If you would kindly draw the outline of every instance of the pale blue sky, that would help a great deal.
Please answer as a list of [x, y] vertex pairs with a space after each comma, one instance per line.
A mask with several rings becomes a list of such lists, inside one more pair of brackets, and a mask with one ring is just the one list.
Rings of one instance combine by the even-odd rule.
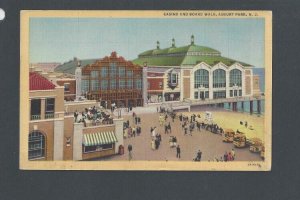
[[193, 33], [195, 37], [195, 44], [202, 46], [207, 46], [220, 51], [223, 57], [227, 57], [251, 64], [257, 67], [264, 67], [264, 19], [161, 19], [163, 18], [141, 19], [95, 18], [30, 18], [30, 63], [43, 62], [65, 62], [77, 56], [79, 59], [100, 58], [109, 55], [113, 50], [126, 59], [131, 60], [137, 57], [140, 52], [156, 48], [156, 40], [160, 41], [160, 48], [166, 48], [171, 46], [171, 40], [174, 36], [177, 47], [190, 44], [190, 37]]

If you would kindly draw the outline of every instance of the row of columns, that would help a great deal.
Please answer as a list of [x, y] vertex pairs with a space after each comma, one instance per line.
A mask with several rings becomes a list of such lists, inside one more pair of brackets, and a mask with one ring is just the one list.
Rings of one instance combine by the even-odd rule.
[[[237, 105], [238, 102], [231, 102], [233, 103], [229, 103], [229, 107], [233, 108], [232, 109], [232, 111], [236, 111], [238, 110]], [[259, 113], [260, 115], [261, 111], [261, 100], [257, 100], [257, 113]], [[250, 106], [250, 114], [254, 113], [253, 112], [253, 101], [251, 101], [249, 102]], [[244, 109], [244, 102], [241, 102], [241, 107], [243, 111]]]

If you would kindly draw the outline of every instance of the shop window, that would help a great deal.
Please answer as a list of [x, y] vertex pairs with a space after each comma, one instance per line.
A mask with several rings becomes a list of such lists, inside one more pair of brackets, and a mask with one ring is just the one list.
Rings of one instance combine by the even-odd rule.
[[100, 151], [112, 149], [113, 148], [113, 144], [102, 144], [104, 145], [90, 146], [83, 146], [84, 152], [85, 153]]

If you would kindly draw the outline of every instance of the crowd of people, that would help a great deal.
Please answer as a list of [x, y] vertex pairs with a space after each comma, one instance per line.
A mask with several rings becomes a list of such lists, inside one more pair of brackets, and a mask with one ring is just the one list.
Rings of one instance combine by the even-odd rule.
[[225, 151], [224, 155], [220, 156], [214, 158], [213, 161], [218, 162], [225, 162], [234, 161], [236, 156], [235, 150], [233, 149], [230, 151]]
[[92, 126], [93, 125], [108, 124], [112, 124], [113, 122], [113, 118], [107, 113], [102, 110], [98, 110], [95, 106], [87, 108], [86, 108], [80, 113], [76, 110], [74, 113], [74, 122], [77, 123], [84, 123], [85, 128], [87, 126], [87, 122], [90, 122]]
[[129, 120], [127, 120], [127, 121], [123, 123], [123, 135], [124, 139], [133, 137], [140, 136], [140, 135], [142, 131], [141, 126], [138, 124], [132, 125], [131, 127]]
[[[161, 148], [162, 142], [162, 135], [159, 133], [169, 134], [169, 147], [175, 150], [174, 154], [179, 160], [181, 157], [182, 147], [178, 144], [178, 140], [176, 135], [172, 134], [172, 126], [174, 126], [175, 120], [179, 120], [183, 135], [191, 135], [195, 132], [207, 131], [218, 134], [222, 134], [223, 130], [220, 126], [211, 122], [201, 118], [200, 114], [192, 114], [188, 116], [181, 113], [178, 115], [174, 112], [170, 112], [169, 110], [162, 108], [157, 109], [159, 114], [158, 119], [159, 127], [154, 126], [150, 128], [150, 148], [155, 151]], [[129, 118], [124, 124], [124, 138], [133, 138], [141, 134], [141, 117], [134, 112], [132, 114], [132, 122]], [[216, 157], [212, 160], [218, 162], [222, 161], [226, 162], [235, 160], [235, 152], [233, 148], [231, 151], [227, 151], [221, 156]], [[192, 160], [196, 162], [200, 162], [203, 156], [203, 152], [200, 150], [198, 150]]]

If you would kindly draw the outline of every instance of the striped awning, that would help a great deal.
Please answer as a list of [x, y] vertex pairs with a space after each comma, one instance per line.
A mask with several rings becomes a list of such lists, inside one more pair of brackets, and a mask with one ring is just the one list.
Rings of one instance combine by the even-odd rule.
[[106, 144], [112, 144], [118, 141], [117, 140], [117, 139], [114, 132], [110, 131], [106, 132], [100, 132], [94, 133], [84, 134], [83, 139], [83, 145], [86, 146], [94, 146]]

